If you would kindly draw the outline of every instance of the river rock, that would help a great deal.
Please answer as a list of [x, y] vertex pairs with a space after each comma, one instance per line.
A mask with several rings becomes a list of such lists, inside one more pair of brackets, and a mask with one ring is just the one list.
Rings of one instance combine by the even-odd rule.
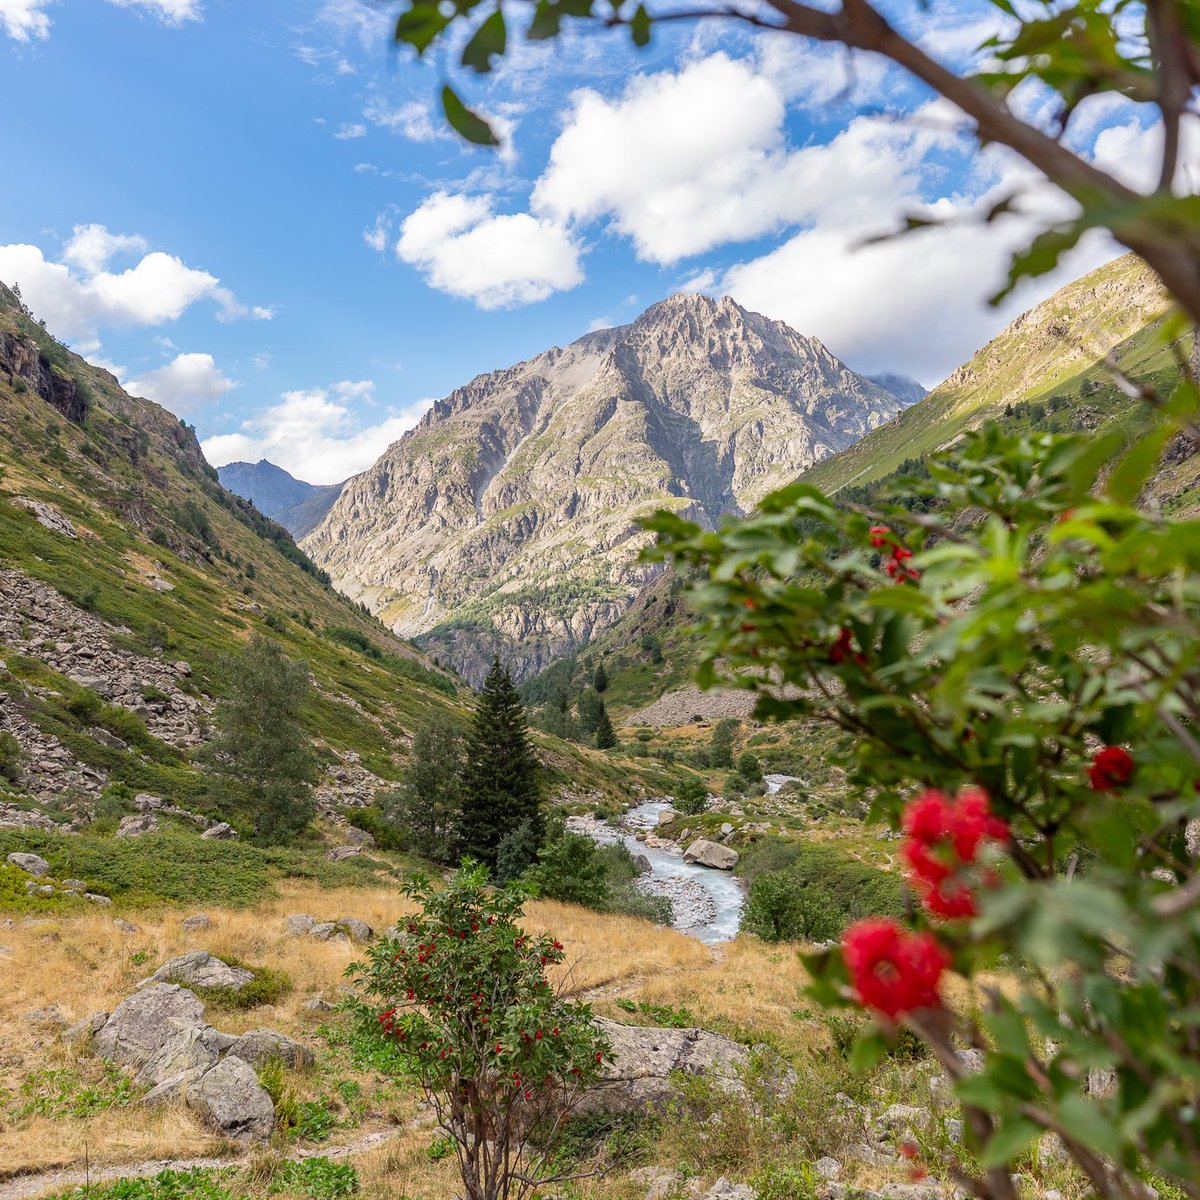
[[274, 1129], [274, 1107], [270, 1096], [260, 1083], [252, 1067], [240, 1058], [227, 1056], [186, 1089], [187, 1104], [212, 1126], [230, 1138], [241, 1141], [266, 1141]]
[[138, 986], [163, 982], [173, 982], [195, 987], [240, 991], [254, 979], [253, 972], [244, 968], [231, 966], [205, 950], [197, 950], [171, 959]]
[[151, 1059], [171, 1036], [179, 1030], [203, 1024], [204, 1005], [195, 994], [175, 984], [155, 983], [141, 990], [121, 1003], [95, 1035], [94, 1043], [97, 1053], [122, 1065], [139, 1067]]
[[7, 855], [7, 862], [31, 875], [40, 877], [49, 873], [51, 868], [47, 860], [35, 854], [18, 852], [14, 852]]
[[717, 869], [730, 870], [738, 863], [739, 854], [731, 848], [701, 837], [694, 841], [685, 851], [683, 856], [685, 863], [695, 863]]

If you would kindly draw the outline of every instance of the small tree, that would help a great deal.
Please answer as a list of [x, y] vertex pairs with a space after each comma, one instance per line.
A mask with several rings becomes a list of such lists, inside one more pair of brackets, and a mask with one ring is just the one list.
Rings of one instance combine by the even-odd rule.
[[472, 729], [469, 735], [463, 781], [464, 792], [459, 839], [463, 850], [491, 867], [495, 867], [501, 843], [527, 821], [534, 835], [528, 860], [519, 866], [516, 874], [530, 864], [542, 837], [542, 820], [539, 806], [538, 763], [528, 738], [524, 709], [510, 675], [496, 658], [480, 693]]
[[486, 868], [467, 862], [441, 891], [419, 878], [404, 889], [421, 907], [396, 939], [377, 942], [365, 959], [346, 968], [359, 989], [355, 1005], [362, 1029], [398, 1048], [405, 1066], [415, 1073], [442, 1129], [453, 1141], [467, 1200], [520, 1200], [533, 1190], [585, 1174], [564, 1172], [553, 1157], [559, 1137], [580, 1091], [596, 1079], [609, 1048], [585, 1004], [565, 999], [548, 981], [545, 970], [564, 961], [564, 946], [550, 935], [530, 936], [519, 926], [524, 896], [518, 888], [488, 889]]
[[762, 781], [763, 775], [761, 764], [759, 760], [753, 753], [746, 751], [738, 757], [736, 767], [741, 777], [749, 783], [757, 783]]
[[213, 723], [217, 732], [198, 757], [211, 777], [253, 821], [255, 840], [268, 844], [287, 842], [302, 832], [316, 812], [311, 789], [317, 775], [317, 763], [310, 738], [300, 716], [312, 688], [306, 667], [289, 659], [274, 641], [257, 634], [243, 651], [225, 660], [223, 673], [227, 689], [214, 710]]
[[580, 730], [586, 738], [594, 736], [601, 723], [602, 718], [605, 713], [605, 705], [599, 693], [593, 688], [588, 687], [580, 695], [577, 704]]
[[601, 910], [607, 906], [610, 890], [606, 861], [596, 842], [586, 836], [570, 832], [561, 824], [538, 852], [538, 864], [528, 872], [528, 878], [537, 886], [539, 895], [555, 900]]
[[601, 661], [596, 667], [593, 678], [593, 686], [596, 692], [601, 694], [606, 691], [608, 684], [608, 680], [603, 663]]
[[714, 728], [712, 733], [709, 756], [710, 765], [717, 769], [730, 769], [733, 765], [733, 755], [735, 736], [740, 723], [735, 718], [726, 718], [719, 721]]
[[707, 789], [701, 781], [693, 777], [688, 777], [677, 785], [674, 795], [674, 806], [680, 812], [686, 815], [696, 815], [703, 811], [707, 802]]
[[429, 722], [415, 730], [412, 747], [412, 760], [397, 788], [382, 800], [381, 807], [386, 819], [404, 831], [410, 849], [435, 862], [451, 862], [457, 836], [457, 827], [463, 804], [463, 770], [465, 745], [461, 730], [445, 722]]
[[617, 745], [617, 738], [605, 705], [601, 702], [600, 716], [595, 733], [595, 743], [597, 748], [603, 750], [612, 748]]

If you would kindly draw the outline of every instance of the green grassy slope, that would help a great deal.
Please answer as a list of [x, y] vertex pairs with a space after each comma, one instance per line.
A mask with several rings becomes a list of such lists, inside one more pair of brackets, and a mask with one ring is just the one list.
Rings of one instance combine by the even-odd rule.
[[1172, 370], [1166, 347], [1155, 347], [1151, 327], [1168, 309], [1166, 297], [1153, 274], [1135, 256], [1126, 255], [1082, 277], [1018, 318], [924, 399], [843, 452], [819, 464], [805, 474], [804, 480], [829, 492], [870, 484], [897, 470], [905, 460], [925, 458], [989, 419], [1003, 419], [1006, 407], [1023, 401], [1046, 402], [1059, 395], [1065, 400], [1062, 428], [1079, 427], [1091, 418], [1073, 422], [1071, 411], [1098, 405], [1089, 388], [1094, 381], [1108, 394], [1099, 400], [1108, 410], [1133, 406], [1127, 398], [1118, 399], [1101, 362], [1113, 347], [1122, 347], [1119, 356], [1126, 371], [1139, 375]]

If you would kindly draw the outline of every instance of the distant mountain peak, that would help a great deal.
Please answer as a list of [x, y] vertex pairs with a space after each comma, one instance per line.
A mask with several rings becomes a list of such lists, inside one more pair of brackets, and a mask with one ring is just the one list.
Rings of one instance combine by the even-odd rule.
[[298, 539], [310, 532], [324, 517], [340, 492], [343, 484], [318, 486], [299, 480], [283, 468], [262, 457], [257, 463], [233, 462], [218, 468], [218, 476], [223, 486], [252, 503], [263, 514], [276, 520]]
[[594, 332], [517, 364], [478, 376], [441, 400], [370, 469], [349, 481], [324, 521], [303, 542], [348, 595], [367, 604], [398, 633], [422, 635], [469, 678], [479, 679], [497, 647], [522, 677], [618, 620], [654, 570], [637, 559], [647, 538], [637, 522], [659, 508], [670, 508], [708, 524], [755, 505], [766, 492], [797, 477], [806, 467], [843, 448], [905, 407], [896, 396], [852, 371], [817, 341], [724, 298], [684, 292], [652, 305], [628, 325]]

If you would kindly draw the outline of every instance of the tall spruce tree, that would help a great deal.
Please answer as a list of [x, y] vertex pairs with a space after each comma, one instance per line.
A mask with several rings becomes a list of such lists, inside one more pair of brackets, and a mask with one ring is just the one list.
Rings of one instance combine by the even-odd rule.
[[[504, 841], [520, 836], [521, 842], [533, 845], [526, 866], [533, 861], [544, 828], [539, 805], [538, 762], [528, 737], [524, 709], [510, 675], [496, 657], [479, 695], [472, 729], [468, 737], [460, 834], [462, 851], [495, 869]], [[514, 864], [506, 862], [509, 872]]]
[[608, 714], [606, 707], [601, 700], [600, 714], [595, 733], [595, 743], [598, 749], [602, 750], [612, 748], [617, 744], [615, 732]]

